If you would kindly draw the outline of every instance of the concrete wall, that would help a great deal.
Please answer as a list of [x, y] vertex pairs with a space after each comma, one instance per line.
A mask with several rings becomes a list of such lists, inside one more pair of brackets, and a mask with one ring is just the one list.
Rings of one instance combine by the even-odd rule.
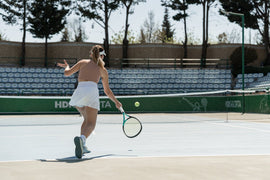
[[[171, 44], [130, 44], [128, 54], [129, 58], [183, 58], [183, 48], [181, 45]], [[54, 58], [77, 58], [75, 59], [89, 58], [89, 51], [94, 44], [95, 43], [85, 43], [63, 42], [59, 42], [55, 43], [48, 43], [48, 53], [49, 63], [53, 63], [58, 60]], [[0, 41], [0, 65], [11, 64], [18, 65], [21, 52], [21, 43], [19, 42]], [[37, 64], [43, 65], [44, 49], [44, 43], [26, 43], [26, 65]], [[241, 44], [219, 44], [215, 45], [209, 45], [207, 57], [212, 58], [228, 59], [232, 53], [236, 48], [241, 46]], [[110, 58], [113, 59], [122, 58], [122, 45], [110, 45]], [[201, 45], [194, 46], [188, 46], [188, 58], [200, 58], [201, 52]], [[264, 47], [262, 46], [248, 45], [244, 45], [247, 47], [251, 47], [256, 49], [258, 55], [258, 59], [255, 65], [260, 65], [265, 58]]]

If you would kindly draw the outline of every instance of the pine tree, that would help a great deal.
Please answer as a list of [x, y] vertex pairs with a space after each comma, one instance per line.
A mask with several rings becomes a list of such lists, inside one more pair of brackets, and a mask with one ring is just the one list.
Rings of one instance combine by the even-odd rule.
[[169, 20], [169, 16], [168, 9], [166, 6], [165, 11], [164, 17], [162, 25], [162, 31], [164, 35], [162, 38], [162, 43], [171, 42], [173, 41], [174, 30], [171, 30], [172, 27], [170, 22]]
[[17, 24], [22, 26], [23, 33], [22, 42], [22, 51], [20, 61], [20, 65], [23, 66], [25, 65], [25, 46], [26, 34], [27, 22], [27, 18], [28, 10], [30, 6], [29, 4], [33, 1], [29, 0], [1, 0], [0, 3], [0, 9], [2, 9], [5, 11], [1, 11], [0, 14], [1, 15], [3, 20], [7, 23], [13, 25], [13, 24]]
[[179, 21], [183, 20], [184, 26], [184, 36], [185, 38], [183, 44], [184, 53], [183, 57], [186, 58], [187, 58], [187, 53], [188, 53], [187, 49], [188, 39], [187, 26], [186, 19], [188, 16], [187, 10], [188, 8], [187, 0], [161, 0], [162, 4], [162, 6], [164, 6], [172, 9], [172, 10], [177, 12], [173, 17], [173, 18], [175, 21]]
[[41, 38], [45, 38], [45, 60], [44, 64], [46, 68], [48, 66], [47, 51], [47, 45], [48, 39], [49, 39], [54, 35], [58, 33], [63, 29], [65, 28], [66, 20], [66, 16], [69, 11], [68, 6], [70, 5], [70, 1], [66, 0], [58, 1], [60, 0], [37, 0], [31, 4], [30, 12], [31, 14], [29, 18], [30, 29], [28, 30], [35, 36], [33, 37]]

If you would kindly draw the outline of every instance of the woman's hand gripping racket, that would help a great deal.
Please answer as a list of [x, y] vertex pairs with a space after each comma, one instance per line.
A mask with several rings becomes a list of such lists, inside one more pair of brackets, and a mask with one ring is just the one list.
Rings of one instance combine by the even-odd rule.
[[142, 130], [142, 125], [140, 121], [135, 117], [128, 115], [127, 115], [122, 107], [119, 108], [119, 109], [123, 115], [123, 121], [122, 128], [125, 135], [129, 138], [133, 138], [139, 135]]

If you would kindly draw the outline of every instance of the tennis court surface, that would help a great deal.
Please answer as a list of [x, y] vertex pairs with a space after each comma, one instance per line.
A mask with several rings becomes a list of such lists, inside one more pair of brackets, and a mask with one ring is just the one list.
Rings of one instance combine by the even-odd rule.
[[122, 133], [122, 114], [102, 114], [98, 115], [96, 130], [88, 139], [87, 145], [92, 152], [85, 155], [80, 161], [74, 156], [73, 137], [79, 135], [82, 118], [78, 115], [2, 115], [0, 119], [0, 169], [1, 179], [83, 179], [96, 179], [100, 180], [111, 179], [189, 179], [214, 179], [269, 179], [270, 171], [270, 119], [268, 115], [248, 114], [243, 115], [234, 113], [158, 113], [134, 114], [143, 122], [143, 131], [137, 138], [129, 139]]

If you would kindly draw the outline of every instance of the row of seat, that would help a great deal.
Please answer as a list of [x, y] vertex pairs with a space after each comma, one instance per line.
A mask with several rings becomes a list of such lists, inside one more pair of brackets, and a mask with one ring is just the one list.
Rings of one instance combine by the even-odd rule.
[[21, 73], [57, 73], [55, 74], [62, 73], [63, 75], [64, 69], [62, 68], [38, 68], [22, 67], [0, 67], [0, 73], [18, 73], [16, 72]]
[[216, 78], [231, 79], [231, 75], [229, 74], [195, 74], [175, 74], [171, 73], [173, 74], [110, 74], [109, 77], [112, 78], [121, 78], [119, 79], [126, 78], [187, 78], [192, 79], [201, 78], [205, 79], [206, 78]]
[[64, 78], [59, 79], [45, 78], [0, 78], [0, 84], [1, 82], [4, 83], [69, 83], [74, 84], [78, 81], [74, 78], [68, 78], [62, 79]]
[[[46, 73], [0, 73], [0, 77], [5, 78], [10, 78], [14, 77], [23, 78], [25, 77], [42, 78], [68, 78], [62, 74]], [[73, 75], [69, 76], [71, 77], [75, 77], [74, 73]]]
[[[123, 95], [128, 93], [122, 94], [123, 90], [125, 92], [137, 94], [160, 94], [166, 92], [176, 92], [218, 90], [231, 89], [231, 76], [230, 71], [226, 70], [194, 69], [125, 69], [121, 70], [117, 69], [109, 69], [109, 82], [111, 88], [116, 95]], [[47, 94], [50, 92], [56, 94], [67, 94], [73, 92], [77, 83], [76, 75], [65, 77], [63, 74], [63, 69], [57, 68], [0, 68], [1, 73], [0, 74], [0, 88], [6, 91], [2, 92], [9, 92], [13, 89], [16, 92], [24, 93], [33, 91], [34, 94], [38, 93]], [[103, 93], [102, 82], [97, 83], [102, 95]]]
[[46, 83], [0, 83], [0, 88], [8, 88], [6, 89], [12, 88], [17, 89], [32, 88], [49, 89], [55, 89], [53, 88], [63, 89], [61, 88], [66, 89], [74, 89], [75, 87], [75, 85], [74, 84], [58, 83], [60, 84]]
[[[210, 88], [192, 89], [193, 88], [187, 89], [168, 89], [170, 88], [165, 89], [161, 88], [162, 89], [114, 89], [113, 91], [115, 95], [145, 95], [162, 94], [168, 94], [185, 93], [196, 92], [201, 91], [199, 92], [213, 91], [217, 91], [221, 89]], [[102, 91], [100, 91], [100, 95], [103, 96], [106, 94]]]
[[0, 94], [3, 95], [8, 94], [14, 95], [18, 94], [23, 95], [69, 95], [74, 91], [77, 82], [76, 75], [73, 75], [69, 77], [64, 77], [64, 68], [40, 68], [18, 67], [0, 67]]
[[[108, 69], [109, 72], [114, 73], [176, 73], [180, 72], [187, 73], [225, 73], [225, 74], [230, 73], [230, 70], [228, 69]], [[18, 72], [45, 73], [63, 73], [64, 69], [62, 68], [45, 68], [25, 67], [0, 67], [0, 73], [5, 72], [9, 73], [10, 72]]]
[[72, 95], [73, 91], [74, 90], [68, 89], [52, 89], [54, 88], [46, 89], [41, 89], [35, 88], [37, 89], [31, 88], [15, 89], [16, 88], [2, 89], [0, 87], [0, 95], [61, 95], [68, 96]]
[[[198, 88], [213, 88], [217, 89], [222, 88], [222, 89], [227, 88], [225, 89], [230, 89], [230, 85], [222, 84], [199, 84], [201, 83], [193, 84], [158, 84], [155, 83], [151, 84], [113, 84], [109, 86], [113, 89], [125, 88], [132, 89], [141, 89], [158, 88], [165, 88], [163, 89], [170, 88], [181, 89]], [[99, 89], [103, 89], [102, 85], [99, 84]]]
[[[270, 73], [269, 73], [265, 76], [264, 77], [263, 73], [247, 73], [249, 74], [244, 74], [244, 88], [254, 88], [269, 87], [270, 81]], [[236, 83], [234, 89], [241, 89], [243, 85], [242, 82], [243, 84], [242, 74], [238, 74], [237, 76]]]
[[159, 73], [166, 74], [187, 74], [199, 74], [197, 73], [204, 74], [230, 74], [231, 72], [231, 70], [227, 69], [121, 69], [109, 69], [108, 72], [114, 74], [124, 73], [133, 74], [133, 73], [136, 74], [140, 73], [141, 74], [161, 74]]
[[208, 83], [212, 84], [216, 84], [221, 83], [231, 84], [231, 79], [216, 79], [218, 78], [212, 79], [191, 79], [171, 79], [167, 78], [161, 79], [156, 78], [154, 79], [142, 79], [138, 78], [126, 79], [122, 78], [124, 79], [109, 79], [109, 83], [112, 84], [120, 84], [124, 83], [131, 84], [145, 84], [145, 83], [149, 84], [162, 83], [169, 84], [169, 83], [173, 84], [175, 83], [180, 84], [197, 83], [208, 84]]

